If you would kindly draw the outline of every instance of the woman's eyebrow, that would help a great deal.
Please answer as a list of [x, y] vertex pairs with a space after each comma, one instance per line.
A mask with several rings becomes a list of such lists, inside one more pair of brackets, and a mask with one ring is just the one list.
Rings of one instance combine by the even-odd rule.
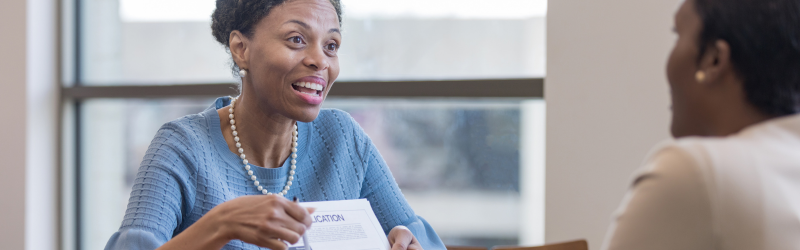
[[[306, 29], [310, 29], [310, 26], [304, 22], [303, 22], [299, 20], [292, 19], [284, 23], [285, 24], [294, 23], [299, 25]], [[336, 28], [331, 28], [328, 33], [337, 33], [341, 34], [340, 29]]]
[[294, 23], [299, 25], [303, 27], [304, 28], [309, 29], [310, 27], [309, 25], [301, 21], [297, 20], [293, 20], [295, 19], [291, 20], [290, 20], [284, 23], [285, 24]]

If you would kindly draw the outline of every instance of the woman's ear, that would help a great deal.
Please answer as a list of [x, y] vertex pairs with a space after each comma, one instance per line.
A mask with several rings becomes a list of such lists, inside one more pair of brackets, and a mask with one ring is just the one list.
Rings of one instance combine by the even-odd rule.
[[229, 40], [229, 48], [230, 52], [235, 64], [241, 69], [249, 69], [248, 62], [249, 62], [248, 51], [248, 47], [249, 41], [239, 30], [235, 30], [230, 33]]
[[704, 73], [705, 78], [704, 82], [711, 83], [721, 82], [720, 80], [735, 72], [733, 69], [731, 61], [731, 53], [730, 46], [725, 40], [716, 40], [713, 44], [709, 44], [701, 58], [699, 67], [699, 71]]

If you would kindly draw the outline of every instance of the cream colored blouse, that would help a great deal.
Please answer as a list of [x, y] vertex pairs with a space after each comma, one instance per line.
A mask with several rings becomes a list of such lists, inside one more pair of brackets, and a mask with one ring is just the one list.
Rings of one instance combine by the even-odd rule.
[[774, 119], [751, 126], [732, 136], [715, 138], [687, 138], [666, 142], [654, 150], [643, 167], [636, 172], [631, 189], [623, 201], [610, 228], [602, 249], [611, 250], [623, 250], [644, 249], [650, 250], [671, 249], [692, 250], [696, 249], [757, 250], [800, 249], [800, 114]]

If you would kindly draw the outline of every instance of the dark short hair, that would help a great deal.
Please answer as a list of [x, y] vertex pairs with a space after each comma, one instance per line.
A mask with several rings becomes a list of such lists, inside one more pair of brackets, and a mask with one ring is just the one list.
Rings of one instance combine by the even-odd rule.
[[[229, 49], [230, 44], [229, 38], [232, 31], [237, 30], [248, 37], [252, 37], [254, 31], [253, 28], [259, 21], [268, 15], [273, 8], [291, 0], [216, 0], [216, 8], [211, 17], [212, 21], [211, 27], [213, 35], [219, 43]], [[342, 22], [342, 12], [340, 0], [329, 0], [335, 9], [340, 26]], [[238, 66], [233, 62], [232, 67], [234, 74], [238, 74]]]
[[699, 43], [701, 56], [709, 45], [720, 39], [725, 41], [730, 45], [732, 62], [737, 73], [742, 77], [747, 100], [758, 109], [767, 115], [782, 116], [800, 112], [800, 0], [695, 0], [695, 6], [702, 21], [702, 29]]

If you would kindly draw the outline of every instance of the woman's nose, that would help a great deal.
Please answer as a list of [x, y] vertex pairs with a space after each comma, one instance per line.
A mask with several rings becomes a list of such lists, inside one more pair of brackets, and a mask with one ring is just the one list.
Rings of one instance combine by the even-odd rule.
[[329, 67], [328, 56], [324, 52], [322, 48], [311, 49], [307, 50], [307, 54], [303, 61], [305, 65], [312, 68], [316, 71], [321, 71], [325, 70]]

